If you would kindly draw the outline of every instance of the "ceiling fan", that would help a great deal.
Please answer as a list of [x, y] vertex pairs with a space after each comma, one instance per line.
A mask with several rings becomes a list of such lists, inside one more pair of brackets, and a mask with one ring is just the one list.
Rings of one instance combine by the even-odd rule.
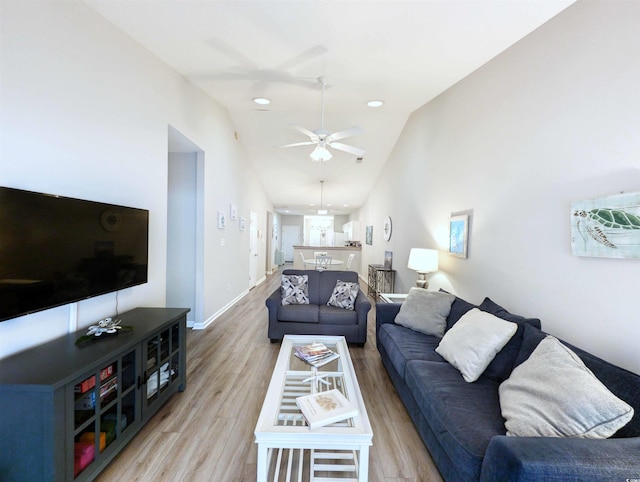
[[324, 80], [321, 76], [318, 80], [321, 84], [322, 88], [321, 127], [312, 131], [297, 125], [292, 125], [293, 128], [308, 136], [310, 140], [308, 141], [283, 145], [278, 147], [285, 148], [312, 145], [316, 146], [310, 155], [311, 159], [315, 161], [326, 161], [332, 158], [332, 154], [328, 149], [329, 147], [349, 153], [361, 158], [366, 151], [362, 149], [341, 143], [336, 141], [357, 135], [363, 132], [359, 126], [354, 126], [344, 130], [332, 133], [324, 128], [324, 94], [325, 84]]

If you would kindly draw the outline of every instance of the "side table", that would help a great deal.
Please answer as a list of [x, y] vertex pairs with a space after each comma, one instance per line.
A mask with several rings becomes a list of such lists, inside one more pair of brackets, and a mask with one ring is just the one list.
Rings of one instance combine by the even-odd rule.
[[384, 265], [370, 264], [368, 267], [368, 295], [372, 297], [376, 301], [378, 301], [380, 293], [384, 292], [388, 292], [392, 293], [394, 290], [395, 274], [395, 270], [385, 268]]

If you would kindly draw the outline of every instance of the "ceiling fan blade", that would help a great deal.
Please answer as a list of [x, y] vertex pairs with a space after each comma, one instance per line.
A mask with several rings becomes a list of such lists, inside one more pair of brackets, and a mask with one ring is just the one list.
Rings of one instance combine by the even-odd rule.
[[[299, 65], [305, 62], [321, 55], [327, 52], [327, 48], [322, 45], [316, 45], [289, 60], [284, 62], [275, 68], [281, 70], [287, 70], [291, 68]], [[317, 80], [313, 83], [317, 85]]]
[[347, 129], [333, 133], [329, 136], [331, 140], [338, 140], [349, 137], [361, 134], [363, 131], [361, 127], [357, 126], [354, 126]]
[[312, 141], [304, 141], [306, 142], [302, 142], [289, 144], [277, 146], [274, 147], [281, 148], [285, 148], [302, 146], [315, 145], [316, 143]]
[[302, 133], [308, 136], [312, 141], [317, 142], [318, 138], [317, 134], [310, 130], [298, 125], [291, 124], [292, 127]]
[[366, 151], [362, 149], [344, 144], [343, 143], [331, 142], [330, 147], [349, 153], [354, 155], [360, 157], [364, 155]]

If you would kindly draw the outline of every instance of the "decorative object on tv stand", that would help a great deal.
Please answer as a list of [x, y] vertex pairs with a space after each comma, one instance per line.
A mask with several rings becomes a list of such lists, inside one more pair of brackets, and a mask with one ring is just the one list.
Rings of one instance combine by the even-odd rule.
[[467, 258], [468, 234], [468, 215], [450, 216], [449, 245], [449, 253], [454, 256], [462, 258]]
[[408, 263], [408, 268], [417, 271], [418, 275], [418, 279], [416, 283], [417, 287], [426, 289], [428, 286], [428, 282], [426, 278], [427, 274], [438, 270], [438, 251], [433, 249], [412, 248], [410, 252]]
[[77, 345], [90, 340], [96, 339], [104, 334], [107, 335], [116, 335], [120, 330], [125, 331], [132, 331], [134, 327], [127, 325], [121, 325], [121, 320], [109, 317], [99, 321], [96, 325], [89, 325], [87, 334], [78, 338], [75, 343]]

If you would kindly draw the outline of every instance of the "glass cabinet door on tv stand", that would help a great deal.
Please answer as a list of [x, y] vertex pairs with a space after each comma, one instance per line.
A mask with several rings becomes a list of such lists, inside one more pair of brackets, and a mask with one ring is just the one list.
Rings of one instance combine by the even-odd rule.
[[[173, 393], [176, 384], [182, 384], [183, 378], [178, 375], [184, 371], [185, 359], [185, 353], [181, 349], [183, 333], [178, 321], [147, 340], [143, 348], [143, 357], [146, 381], [145, 385], [143, 403], [143, 417], [147, 418], [156, 411], [169, 394]], [[180, 391], [185, 387], [178, 387]]]
[[[113, 443], [134, 430], [140, 421], [140, 411], [136, 395], [136, 374], [139, 363], [137, 350], [133, 350], [110, 361], [89, 376], [67, 387], [72, 390], [73, 404], [73, 430], [67, 432], [73, 435], [73, 461], [67, 460], [67, 467], [73, 466], [73, 477], [77, 480], [83, 480], [82, 472], [93, 463], [100, 461], [104, 453], [108, 454]], [[69, 451], [67, 457], [72, 456]]]

